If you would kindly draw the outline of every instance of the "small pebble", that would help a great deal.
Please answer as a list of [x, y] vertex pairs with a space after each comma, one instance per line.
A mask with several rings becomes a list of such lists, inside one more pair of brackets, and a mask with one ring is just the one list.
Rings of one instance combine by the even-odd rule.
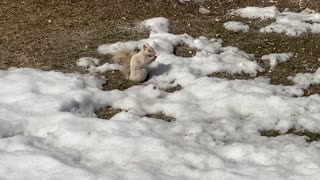
[[200, 7], [199, 9], [199, 13], [202, 14], [209, 14], [210, 12], [211, 11], [203, 7]]

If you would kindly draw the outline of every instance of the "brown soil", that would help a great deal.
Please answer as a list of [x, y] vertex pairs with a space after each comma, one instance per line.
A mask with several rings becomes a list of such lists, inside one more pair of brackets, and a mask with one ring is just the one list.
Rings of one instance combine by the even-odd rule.
[[192, 57], [196, 54], [197, 50], [198, 49], [192, 48], [188, 47], [190, 46], [184, 45], [177, 45], [179, 46], [175, 47], [174, 53], [176, 56], [185, 57]]
[[260, 132], [260, 133], [262, 136], [273, 137], [277, 137], [277, 136], [290, 134], [292, 135], [303, 136], [305, 137], [307, 142], [319, 141], [320, 139], [320, 133], [317, 133], [306, 130], [298, 130], [294, 128], [292, 128], [287, 131], [288, 132], [282, 133], [277, 130], [265, 130]]
[[116, 109], [109, 106], [104, 108], [103, 108], [96, 111], [97, 116], [98, 118], [108, 120], [118, 113], [119, 113], [123, 110], [119, 109]]
[[183, 88], [182, 87], [181, 85], [177, 85], [177, 86], [172, 87], [165, 90], [163, 90], [169, 93], [173, 93], [174, 92], [179, 91]]
[[167, 122], [171, 122], [176, 120], [175, 118], [164, 114], [160, 112], [160, 113], [151, 114], [147, 114], [146, 117], [157, 119], [159, 119]]
[[120, 90], [124, 90], [127, 89], [132, 86], [139, 84], [136, 82], [130, 81], [126, 79], [124, 75], [119, 71], [110, 71], [105, 73], [106, 81], [107, 82], [103, 85], [103, 89], [107, 91], [108, 90], [116, 89]]

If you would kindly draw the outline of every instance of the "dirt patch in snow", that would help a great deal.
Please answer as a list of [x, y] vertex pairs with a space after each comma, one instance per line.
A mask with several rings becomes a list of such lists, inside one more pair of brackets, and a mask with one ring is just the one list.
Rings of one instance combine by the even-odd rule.
[[287, 131], [288, 132], [282, 133], [281, 131], [277, 130], [264, 130], [260, 132], [261, 136], [273, 137], [277, 137], [277, 136], [290, 134], [292, 135], [303, 136], [305, 137], [307, 142], [319, 141], [320, 139], [320, 133], [313, 132], [306, 130], [300, 130], [293, 128], [292, 128]]
[[123, 74], [119, 71], [109, 71], [105, 73], [106, 83], [103, 85], [103, 89], [107, 91], [107, 90], [111, 90], [115, 89], [122, 90], [120, 91], [127, 89], [132, 86], [135, 85], [140, 84], [138, 83], [133, 81], [127, 80]]
[[310, 87], [304, 90], [304, 96], [308, 96], [312, 95], [317, 94], [320, 92], [320, 85], [311, 85]]
[[174, 86], [164, 90], [166, 92], [171, 93], [182, 90], [183, 89], [181, 85], [177, 84], [179, 85]]
[[98, 118], [108, 120], [114, 116], [115, 115], [121, 112], [123, 110], [119, 109], [116, 109], [112, 107], [108, 106], [107, 107], [100, 109], [96, 111], [96, 114]]
[[191, 57], [195, 56], [195, 55], [197, 51], [197, 49], [193, 48], [190, 47], [184, 44], [185, 45], [180, 45], [176, 46], [174, 50], [174, 54], [177, 56], [184, 57]]
[[151, 118], [162, 120], [167, 122], [171, 122], [176, 120], [175, 118], [164, 114], [165, 113], [160, 112], [159, 113], [151, 114], [147, 114], [146, 117]]
[[[123, 111], [121, 109], [117, 109], [110, 106], [108, 106], [103, 108], [102, 108], [98, 110], [95, 112], [98, 118], [102, 119], [107, 120], [111, 119], [113, 116]], [[145, 115], [147, 116], [145, 117], [156, 119], [162, 120], [167, 122], [171, 122], [176, 120], [175, 118], [167, 115], [161, 112], [158, 113], [150, 114]]]

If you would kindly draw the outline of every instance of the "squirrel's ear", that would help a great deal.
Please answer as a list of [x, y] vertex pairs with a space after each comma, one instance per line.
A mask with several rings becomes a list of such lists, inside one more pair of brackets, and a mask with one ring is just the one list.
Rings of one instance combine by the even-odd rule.
[[147, 44], [144, 44], [143, 47], [143, 49], [146, 49], [147, 48]]

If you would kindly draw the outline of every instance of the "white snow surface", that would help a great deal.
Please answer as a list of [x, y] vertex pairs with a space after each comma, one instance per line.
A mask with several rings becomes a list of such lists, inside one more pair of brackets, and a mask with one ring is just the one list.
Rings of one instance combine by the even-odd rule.
[[117, 64], [112, 64], [106, 63], [102, 65], [99, 65], [100, 61], [100, 60], [95, 58], [89, 57], [81, 57], [77, 62], [77, 64], [78, 66], [86, 68], [90, 73], [104, 73], [108, 71], [115, 70], [119, 70], [121, 66]]
[[301, 88], [305, 89], [311, 86], [312, 85], [316, 85], [320, 84], [320, 68], [314, 73], [299, 73], [294, 77], [289, 77], [289, 79], [293, 81], [296, 85], [297, 86], [301, 87]]
[[[302, 97], [303, 92], [301, 86], [291, 86], [271, 85], [267, 79], [261, 78], [250, 80], [230, 80], [210, 77], [206, 75], [216, 72], [241, 73], [255, 74], [260, 68], [255, 62], [254, 57], [234, 47], [223, 47], [220, 40], [202, 37], [194, 38], [187, 35], [176, 35], [165, 32], [152, 33], [150, 38], [139, 41], [126, 42], [104, 45], [99, 48], [102, 52], [111, 52], [118, 48], [125, 46], [135, 47], [147, 42], [153, 42], [158, 58], [150, 67], [151, 79], [144, 83], [125, 90], [102, 91], [101, 86], [105, 80], [97, 75], [66, 74], [52, 71], [48, 72], [25, 68], [12, 68], [6, 71], [0, 71], [0, 179], [93, 179], [182, 179], [309, 179], [320, 179], [320, 142], [306, 143], [305, 138], [292, 135], [286, 135], [275, 137], [261, 137], [259, 131], [265, 129], [276, 129], [284, 132], [292, 127], [305, 129], [315, 132], [320, 132], [320, 95]], [[171, 53], [173, 46], [182, 42], [198, 49], [197, 55], [190, 58], [178, 57]], [[95, 117], [94, 110], [107, 105], [124, 110], [107, 121]], [[159, 112], [177, 118], [171, 123], [146, 117], [144, 115]], [[167, 94], [164, 89], [178, 84], [182, 86], [182, 90]]]
[[142, 21], [142, 25], [150, 28], [151, 29], [151, 33], [165, 33], [169, 32], [170, 28], [169, 24], [169, 20], [163, 17], [156, 17], [158, 18], [154, 18], [147, 20], [146, 19], [143, 23]]
[[247, 25], [241, 22], [235, 21], [229, 21], [225, 23], [224, 22], [224, 27], [228, 30], [238, 32], [246, 32], [248, 31], [250, 27]]
[[240, 16], [244, 18], [249, 18], [254, 19], [258, 18], [263, 19], [268, 19], [278, 17], [276, 16], [280, 13], [277, 7], [273, 6], [267, 7], [254, 7], [250, 6], [248, 7], [242, 8], [234, 10], [231, 11], [230, 15]]
[[305, 33], [320, 33], [320, 14], [313, 10], [307, 8], [299, 13], [287, 11], [280, 12], [274, 5], [270, 7], [266, 7], [262, 8], [258, 7], [251, 7], [241, 8], [236, 10], [232, 10], [230, 14], [243, 17], [254, 19], [258, 18], [265, 19], [269, 18], [271, 19], [275, 19], [275, 21], [269, 25], [260, 29], [260, 32], [265, 33], [282, 33], [289, 36], [299, 36]]
[[90, 67], [99, 65], [100, 61], [99, 59], [88, 57], [84, 57], [80, 58], [77, 62], [77, 65], [81, 67], [87, 68], [91, 68]]
[[283, 63], [288, 61], [292, 57], [293, 57], [294, 54], [292, 53], [271, 53], [273, 54], [264, 55], [260, 58], [263, 60], [269, 60], [270, 64], [270, 69], [274, 69], [278, 64], [279, 63]]

